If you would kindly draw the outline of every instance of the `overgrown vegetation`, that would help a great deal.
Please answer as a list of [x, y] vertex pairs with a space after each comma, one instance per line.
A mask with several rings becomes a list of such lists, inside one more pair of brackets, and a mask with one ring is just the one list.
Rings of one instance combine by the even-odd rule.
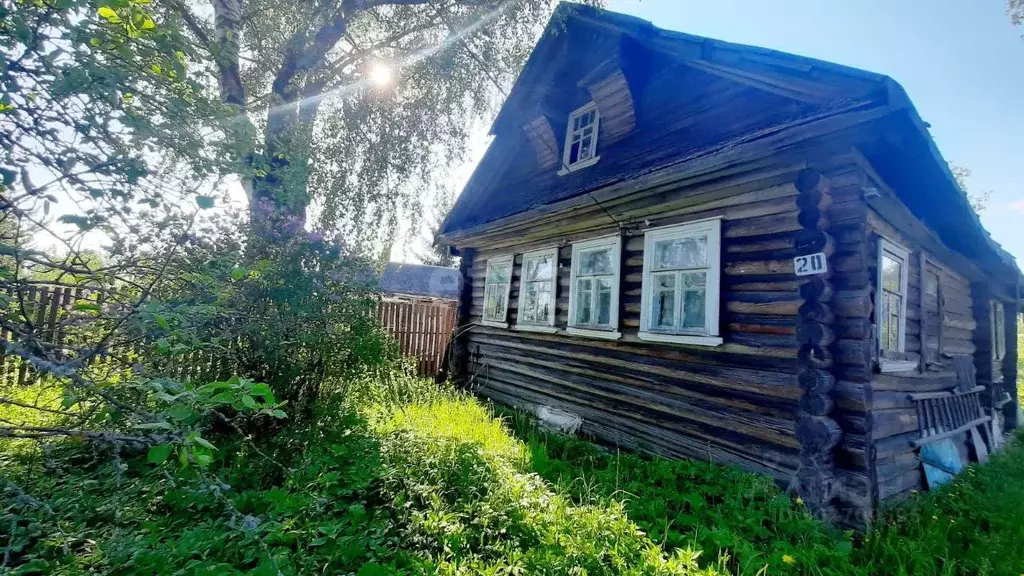
[[867, 534], [842, 533], [825, 526], [804, 514], [800, 505], [763, 478], [709, 462], [678, 461], [610, 451], [580, 440], [539, 431], [530, 419], [507, 412], [517, 434], [528, 442], [534, 470], [565, 493], [582, 502], [621, 501], [632, 520], [664, 547], [694, 545], [710, 554], [723, 553], [731, 556], [730, 569], [740, 574], [756, 574], [767, 565], [767, 574], [974, 575], [1019, 575], [1024, 567], [1024, 525], [1018, 512], [1024, 504], [1024, 451], [1023, 436], [984, 466], [974, 466], [940, 491], [915, 495], [912, 500], [883, 512]]
[[[351, 383], [352, 396], [366, 403], [358, 412], [346, 403], [324, 403], [314, 422], [294, 426], [259, 444], [225, 443], [205, 472], [178, 466], [176, 462], [148, 463], [143, 454], [113, 459], [80, 446], [61, 446], [53, 452], [1, 456], [10, 481], [5, 488], [0, 520], [7, 534], [5, 565], [13, 574], [153, 573], [222, 574], [279, 574], [352, 573], [361, 575], [416, 574], [716, 574], [718, 563], [699, 571], [696, 552], [686, 545], [667, 554], [630, 520], [621, 505], [611, 502], [576, 504], [529, 471], [529, 451], [477, 400], [405, 378], [379, 376]], [[378, 401], [387, 398], [406, 398], [400, 402]]]
[[112, 455], [87, 445], [60, 443], [45, 451], [2, 451], [5, 487], [0, 512], [7, 570], [13, 574], [243, 574], [392, 574], [768, 574], [1017, 575], [1024, 564], [1024, 526], [1017, 511], [1024, 502], [1024, 449], [1016, 443], [983, 467], [971, 469], [942, 491], [921, 495], [883, 515], [866, 536], [839, 532], [815, 521], [794, 501], [763, 478], [713, 463], [668, 460], [610, 451], [580, 440], [542, 432], [521, 415], [497, 419], [483, 403], [452, 390], [385, 370], [375, 370], [350, 380], [345, 394], [320, 405], [311, 421], [289, 425], [272, 437], [251, 444], [234, 434], [223, 434], [207, 468], [181, 467], [176, 458], [156, 463], [144, 453]]

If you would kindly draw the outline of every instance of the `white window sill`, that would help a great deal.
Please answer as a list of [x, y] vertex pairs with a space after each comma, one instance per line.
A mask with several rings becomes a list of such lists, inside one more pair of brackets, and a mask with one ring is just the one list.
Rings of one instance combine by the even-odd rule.
[[498, 328], [503, 328], [507, 329], [510, 325], [506, 322], [501, 322], [490, 320], [481, 320], [481, 324], [487, 326]]
[[705, 346], [718, 346], [722, 344], [724, 340], [720, 337], [708, 336], [662, 334], [640, 331], [637, 336], [642, 340], [646, 341], [668, 343], [687, 344]]
[[589, 329], [583, 328], [569, 327], [565, 330], [568, 334], [592, 338], [611, 340], [616, 340], [621, 339], [622, 335], [619, 331], [605, 330]]
[[567, 167], [563, 167], [557, 174], [561, 176], [596, 164], [599, 160], [601, 156], [595, 156], [586, 160], [578, 162]]
[[539, 325], [517, 324], [512, 329], [519, 331], [546, 333], [555, 333], [559, 330], [557, 327], [548, 325]]

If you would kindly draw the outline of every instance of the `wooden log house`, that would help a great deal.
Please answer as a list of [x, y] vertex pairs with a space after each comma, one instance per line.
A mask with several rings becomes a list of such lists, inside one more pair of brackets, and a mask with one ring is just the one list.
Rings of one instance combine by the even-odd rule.
[[1016, 322], [1022, 277], [1013, 259], [989, 239], [903, 89], [888, 77], [821, 61], [656, 28], [644, 20], [564, 2], [558, 8], [493, 125], [494, 139], [436, 238], [461, 256], [463, 280], [457, 359], [461, 377], [497, 402], [577, 423], [580, 432], [607, 443], [672, 457], [708, 459], [768, 475], [800, 495], [824, 516], [849, 523], [866, 521], [882, 503], [925, 487], [919, 451], [930, 439], [953, 438], [970, 458], [968, 433], [977, 432], [988, 450], [1016, 423]]

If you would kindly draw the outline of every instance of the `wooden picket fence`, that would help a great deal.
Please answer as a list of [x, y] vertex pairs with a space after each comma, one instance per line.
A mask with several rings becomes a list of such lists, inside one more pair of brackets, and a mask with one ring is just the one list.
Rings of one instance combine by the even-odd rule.
[[[402, 353], [415, 361], [418, 374], [427, 377], [435, 376], [442, 368], [447, 348], [457, 321], [457, 303], [453, 301], [422, 299], [405, 299], [389, 297], [381, 299], [377, 306], [377, 318], [399, 344]], [[73, 334], [66, 329], [68, 317], [73, 314], [77, 303], [88, 303], [101, 308], [110, 295], [110, 291], [77, 287], [40, 285], [25, 288], [22, 293], [24, 307], [42, 341], [54, 344], [58, 355], [85, 343], [75, 343]], [[0, 347], [0, 385], [30, 385], [38, 382], [39, 376], [28, 363], [13, 355], [5, 355]], [[180, 378], [211, 377], [225, 371], [227, 367], [200, 352], [193, 352], [174, 364], [180, 368], [173, 374]], [[146, 347], [139, 341], [120, 351], [128, 355], [144, 353]], [[6, 341], [14, 338], [9, 331], [0, 331], [0, 338]], [[90, 364], [110, 361], [105, 356], [97, 356]]]
[[443, 366], [447, 349], [457, 322], [457, 302], [444, 300], [385, 298], [380, 301], [377, 308], [379, 321], [397, 341], [403, 354], [416, 360], [418, 375], [429, 377], [436, 375]]

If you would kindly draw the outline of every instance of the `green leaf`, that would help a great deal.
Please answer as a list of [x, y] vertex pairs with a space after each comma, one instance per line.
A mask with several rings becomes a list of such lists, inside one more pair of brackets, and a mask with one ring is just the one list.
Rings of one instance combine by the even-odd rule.
[[247, 394], [242, 397], [242, 402], [245, 407], [252, 409], [257, 407], [257, 404], [253, 397]]
[[148, 462], [154, 464], [160, 464], [167, 460], [172, 450], [172, 444], [159, 444], [157, 445], [151, 446], [148, 452], [147, 457]]
[[234, 398], [234, 394], [230, 391], [226, 391], [218, 394], [214, 396], [210, 399], [210, 403], [217, 404], [225, 404], [233, 402]]
[[142, 23], [141, 28], [145, 30], [154, 29], [156, 26], [154, 22], [151, 18], [145, 18]]
[[257, 383], [250, 388], [249, 393], [254, 396], [258, 396], [265, 397], [273, 394], [272, 393], [270, 386], [264, 383]]
[[216, 447], [211, 443], [205, 439], [197, 436], [198, 437], [193, 438], [193, 442], [203, 447], [207, 448], [211, 450], [216, 450]]
[[160, 315], [156, 315], [154, 318], [155, 322], [162, 328], [166, 330], [170, 328], [168, 321], [164, 317]]
[[279, 419], [282, 419], [287, 418], [287, 414], [283, 411], [279, 409], [275, 409], [271, 412], [273, 416]]
[[211, 196], [205, 195], [200, 195], [196, 197], [196, 202], [198, 206], [202, 209], [209, 209], [214, 207], [215, 203], [215, 198]]
[[74, 304], [73, 308], [77, 311], [95, 311], [97, 312], [101, 310], [101, 308], [98, 304], [91, 302], [83, 301], [79, 301]]
[[155, 74], [161, 74], [162, 70], [161, 66], [158, 64], [152, 64], [150, 68], [151, 71]]
[[168, 354], [170, 350], [170, 345], [169, 341], [165, 338], [161, 338], [156, 341], [157, 350], [159, 354], [164, 355]]
[[107, 6], [101, 6], [97, 11], [98, 15], [102, 18], [106, 19], [110, 23], [119, 23], [120, 19], [117, 13], [111, 8]]
[[172, 407], [171, 407], [168, 413], [172, 418], [179, 421], [183, 421], [189, 419], [194, 415], [194, 411], [189, 406], [178, 404]]

